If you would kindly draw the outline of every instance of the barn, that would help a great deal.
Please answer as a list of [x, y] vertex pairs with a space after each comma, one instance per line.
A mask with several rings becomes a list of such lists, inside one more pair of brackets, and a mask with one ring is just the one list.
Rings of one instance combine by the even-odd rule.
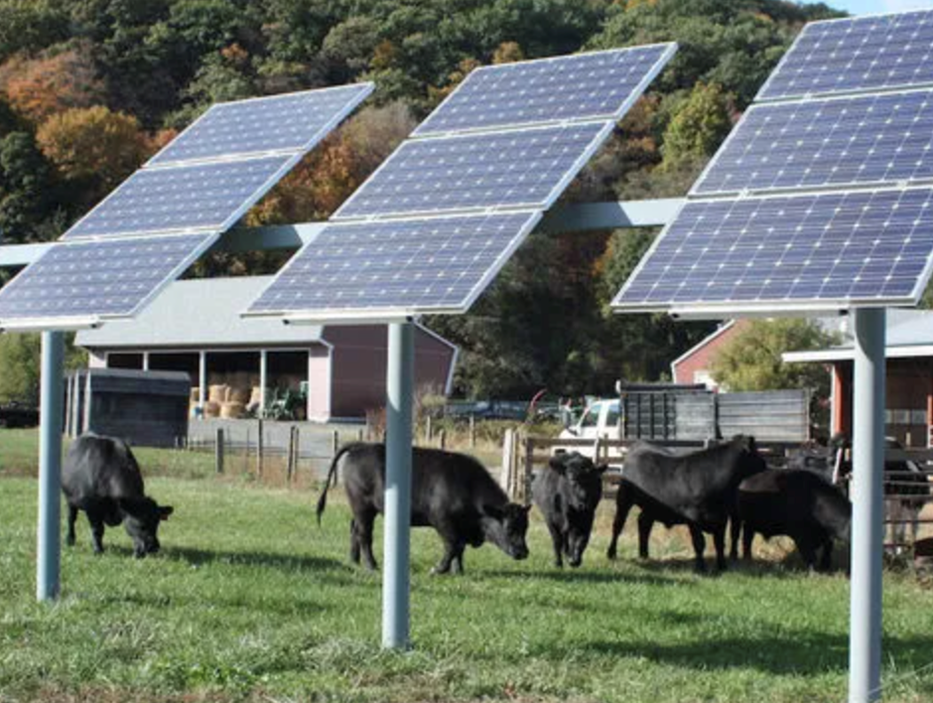
[[[886, 375], [885, 432], [887, 436], [896, 438], [906, 446], [922, 447], [931, 446], [931, 418], [933, 414], [933, 312], [907, 309], [889, 308], [886, 317]], [[789, 352], [782, 355], [786, 363], [821, 363], [826, 365], [832, 375], [831, 412], [831, 432], [852, 435], [853, 409], [853, 374], [854, 344], [850, 329], [844, 326], [842, 330], [844, 337], [843, 343], [829, 349]]]
[[[307, 390], [306, 419], [321, 421], [364, 418], [367, 411], [384, 406], [387, 356], [387, 333], [385, 325], [323, 326], [287, 326], [278, 319], [244, 318], [240, 315], [272, 279], [264, 276], [175, 281], [132, 321], [113, 321], [99, 328], [78, 332], [76, 344], [88, 350], [90, 368], [140, 369], [187, 372], [192, 380], [192, 403], [209, 397], [209, 386], [223, 386], [248, 395], [263, 393], [268, 402], [277, 392]], [[446, 395], [450, 392], [458, 351], [456, 346], [418, 323], [415, 336], [415, 387]]]

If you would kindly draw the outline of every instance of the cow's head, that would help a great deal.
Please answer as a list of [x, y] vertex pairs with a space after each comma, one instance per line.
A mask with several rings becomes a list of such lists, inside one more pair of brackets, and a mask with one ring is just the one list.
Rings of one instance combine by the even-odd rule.
[[593, 461], [577, 452], [559, 454], [551, 458], [549, 464], [550, 468], [564, 477], [567, 490], [565, 497], [574, 510], [593, 510], [597, 507], [602, 494], [602, 475], [608, 469], [607, 465], [594, 465]]
[[764, 458], [759, 452], [754, 437], [741, 435], [737, 435], [732, 441], [739, 446], [741, 453], [739, 459], [739, 466], [740, 480], [767, 470], [767, 464]]
[[495, 506], [489, 505], [483, 506], [482, 526], [485, 537], [514, 559], [521, 560], [527, 558], [529, 552], [526, 542], [526, 535], [528, 528], [528, 515], [531, 505], [525, 506], [514, 503], [509, 503], [503, 506]]
[[141, 498], [119, 499], [118, 504], [120, 509], [124, 516], [124, 526], [134, 543], [134, 553], [137, 558], [142, 558], [147, 554], [159, 552], [160, 544], [157, 535], [159, 524], [173, 513], [173, 508], [169, 506], [159, 506], [153, 499], [146, 497]]

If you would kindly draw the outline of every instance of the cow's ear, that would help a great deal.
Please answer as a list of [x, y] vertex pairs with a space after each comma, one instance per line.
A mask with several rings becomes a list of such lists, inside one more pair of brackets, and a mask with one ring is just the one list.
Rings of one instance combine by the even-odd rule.
[[526, 515], [529, 514], [530, 511], [532, 507], [532, 504], [527, 504], [523, 506], [522, 507], [523, 512], [524, 511]]
[[561, 474], [565, 474], [566, 467], [563, 460], [563, 453], [550, 457], [549, 464], [550, 468], [556, 471]]
[[161, 521], [167, 520], [170, 515], [174, 512], [174, 508], [171, 506], [159, 506], [159, 517]]
[[601, 464], [596, 467], [596, 472], [601, 475], [606, 472], [609, 468], [609, 464]]

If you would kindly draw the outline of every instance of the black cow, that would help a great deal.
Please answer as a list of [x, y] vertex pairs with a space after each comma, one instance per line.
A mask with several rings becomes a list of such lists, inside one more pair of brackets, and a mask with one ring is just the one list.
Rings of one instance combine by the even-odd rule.
[[548, 466], [536, 476], [532, 489], [534, 502], [542, 512], [551, 535], [555, 557], [555, 566], [562, 567], [565, 554], [571, 567], [579, 567], [591, 533], [596, 510], [602, 495], [602, 476], [608, 465], [595, 466], [592, 460], [576, 452], [558, 454], [551, 458]]
[[79, 510], [85, 511], [92, 529], [93, 550], [97, 553], [103, 552], [104, 525], [116, 526], [122, 522], [133, 541], [135, 556], [139, 559], [160, 549], [157, 533], [160, 522], [173, 513], [173, 507], [160, 506], [152, 499], [144, 495], [144, 483], [138, 464], [129, 447], [123, 440], [88, 433], [77, 438], [70, 446], [65, 459], [62, 475], [62, 487], [68, 507], [67, 545], [75, 545], [75, 524]]
[[[445, 542], [445, 553], [433, 573], [462, 572], [465, 545], [480, 547], [487, 539], [515, 559], [524, 559], [529, 555], [525, 540], [530, 507], [511, 503], [505, 493], [479, 462], [466, 455], [432, 449], [414, 448], [412, 457], [411, 526], [433, 526]], [[361, 551], [367, 567], [374, 570], [377, 566], [372, 551], [373, 526], [376, 514], [384, 512], [385, 468], [385, 448], [383, 444], [353, 443], [340, 448], [330, 467], [326, 486], [317, 504], [317, 516], [319, 523], [326, 504], [327, 491], [342, 459], [342, 476], [353, 516], [350, 527], [351, 545], [350, 559], [359, 564]]]
[[760, 533], [767, 539], [775, 535], [787, 535], [793, 539], [807, 566], [812, 570], [817, 564], [816, 550], [822, 546], [822, 555], [819, 566], [824, 571], [831, 566], [832, 538], [848, 541], [851, 518], [851, 503], [839, 490], [817, 475], [808, 470], [778, 469], [766, 471], [746, 479], [740, 484], [737, 499], [737, 514], [742, 526], [743, 557], [751, 561], [751, 549], [755, 533]]
[[656, 500], [623, 476], [619, 483], [616, 498], [616, 514], [613, 522], [612, 537], [606, 554], [609, 559], [615, 559], [617, 555], [617, 542], [632, 507], [638, 505], [641, 511], [638, 518], [639, 548], [639, 558], [648, 560], [650, 535], [655, 522], [662, 522], [669, 530], [672, 526], [689, 524], [688, 520]]
[[[642, 495], [651, 499], [650, 508], [661, 506], [667, 510], [661, 514], [669, 524], [675, 524], [674, 516], [688, 525], [695, 553], [695, 566], [698, 571], [706, 570], [703, 555], [705, 548], [704, 532], [712, 532], [717, 555], [717, 568], [725, 569], [725, 531], [730, 516], [734, 514], [736, 493], [739, 484], [743, 479], [766, 469], [765, 461], [758, 452], [753, 437], [736, 437], [732, 441], [714, 447], [685, 454], [677, 454], [647, 442], [639, 442], [631, 448], [626, 457], [622, 477], [639, 490], [631, 494], [636, 500]], [[624, 517], [620, 522], [618, 509], [613, 528], [613, 544], [617, 539]]]

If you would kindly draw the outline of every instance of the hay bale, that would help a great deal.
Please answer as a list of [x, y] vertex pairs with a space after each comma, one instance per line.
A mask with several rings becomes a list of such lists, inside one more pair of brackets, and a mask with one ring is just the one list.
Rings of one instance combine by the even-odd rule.
[[250, 390], [248, 387], [240, 386], [230, 387], [226, 400], [229, 402], [238, 403], [245, 405], [250, 400]]
[[241, 417], [244, 413], [245, 407], [244, 403], [228, 401], [222, 404], [220, 410], [220, 418], [233, 419]]
[[227, 399], [227, 394], [229, 390], [228, 386], [224, 384], [218, 384], [209, 386], [208, 401], [214, 403], [224, 403]]
[[258, 406], [261, 402], [261, 395], [262, 397], [261, 386], [252, 386], [251, 393], [249, 399], [248, 404], [252, 406], [254, 404]]
[[204, 416], [210, 418], [215, 418], [219, 417], [221, 407], [220, 403], [212, 401], [208, 401], [205, 405], [204, 412]]

